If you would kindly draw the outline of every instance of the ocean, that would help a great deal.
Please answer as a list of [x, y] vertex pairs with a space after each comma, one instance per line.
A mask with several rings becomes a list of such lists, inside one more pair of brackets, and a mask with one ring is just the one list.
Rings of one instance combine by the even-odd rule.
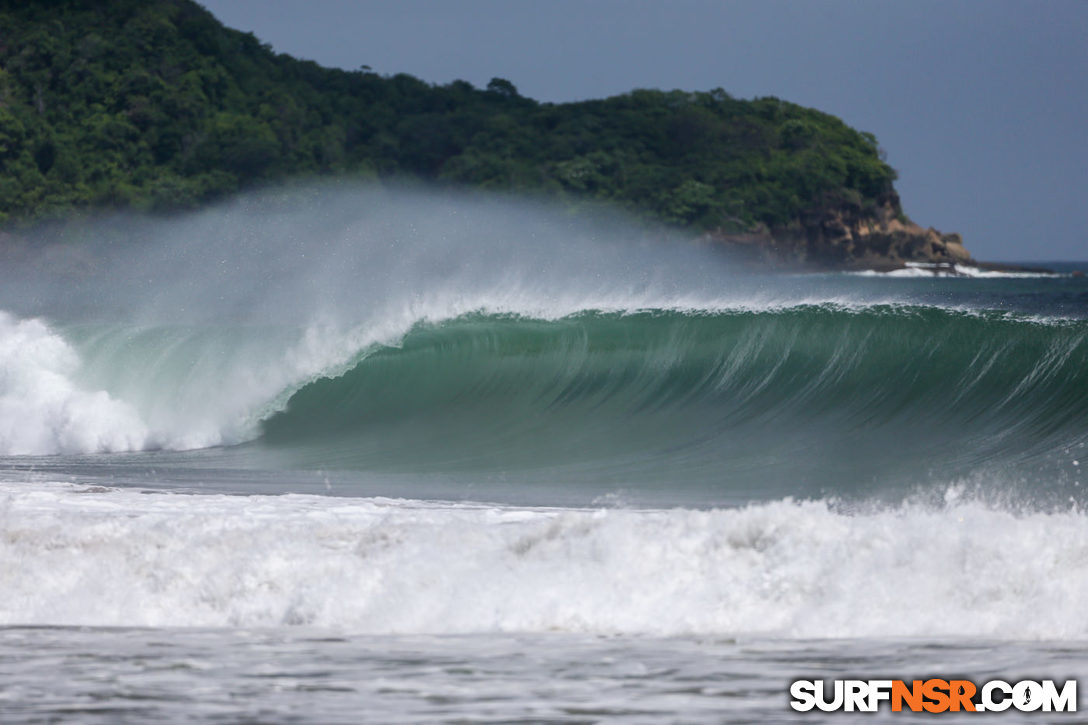
[[[790, 682], [799, 679], [1081, 679], [1088, 674], [1088, 283], [1074, 263], [1047, 264], [1056, 274], [988, 273], [939, 278], [919, 269], [889, 275], [771, 273], [616, 215], [556, 209], [515, 199], [339, 185], [251, 195], [205, 211], [155, 220], [116, 216], [79, 221], [5, 246], [0, 283], [0, 723], [291, 722], [789, 722], [835, 718], [790, 708]], [[1012, 712], [997, 719], [1072, 722], [1078, 714]], [[913, 720], [885, 707], [865, 720]]]

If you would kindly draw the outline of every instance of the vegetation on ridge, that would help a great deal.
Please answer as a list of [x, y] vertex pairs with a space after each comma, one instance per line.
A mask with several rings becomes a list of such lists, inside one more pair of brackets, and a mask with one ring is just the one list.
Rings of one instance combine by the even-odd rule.
[[638, 90], [609, 99], [559, 104], [539, 103], [520, 95], [513, 84], [497, 77], [483, 90], [461, 80], [435, 87], [408, 75], [380, 76], [366, 68], [350, 73], [275, 53], [251, 35], [223, 27], [209, 12], [190, 0], [55, 0], [36, 2], [0, 1], [0, 222], [62, 216], [75, 209], [104, 206], [164, 210], [190, 207], [244, 188], [296, 176], [339, 174], [404, 177], [487, 188], [536, 191], [574, 201], [608, 201], [667, 222], [702, 230], [784, 226], [821, 207], [849, 205], [864, 214], [893, 196], [894, 171], [881, 159], [874, 136], [853, 130], [833, 116], [773, 98], [739, 101], [721, 90], [699, 93]]

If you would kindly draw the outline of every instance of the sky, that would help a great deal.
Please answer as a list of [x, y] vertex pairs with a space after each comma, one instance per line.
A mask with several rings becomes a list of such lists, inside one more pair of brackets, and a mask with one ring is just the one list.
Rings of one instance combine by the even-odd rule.
[[461, 78], [483, 88], [493, 76], [511, 80], [522, 95], [550, 103], [604, 97], [639, 88], [706, 90], [721, 87], [737, 98], [774, 96], [840, 116], [853, 127], [874, 133], [900, 177], [897, 186], [906, 213], [919, 224], [961, 234], [974, 257], [985, 260], [1088, 260], [1087, 198], [1088, 192], [1088, 0], [657, 0], [200, 0], [227, 26], [251, 32], [280, 52], [351, 70], [366, 65], [382, 75], [405, 72], [437, 85]]

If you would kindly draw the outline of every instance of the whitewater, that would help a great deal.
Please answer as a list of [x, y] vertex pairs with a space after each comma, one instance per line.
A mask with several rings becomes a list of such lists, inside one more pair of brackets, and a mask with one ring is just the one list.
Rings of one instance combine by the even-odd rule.
[[117, 216], [75, 221], [6, 246], [0, 270], [0, 715], [3, 722], [290, 721], [698, 721], [789, 720], [788, 682], [800, 676], [1075, 677], [1084, 671], [1088, 554], [1084, 468], [1088, 465], [1088, 282], [1060, 263], [1053, 274], [960, 277], [766, 273], [713, 249], [620, 216], [559, 210], [513, 198], [327, 185], [251, 195], [201, 212], [159, 220]]

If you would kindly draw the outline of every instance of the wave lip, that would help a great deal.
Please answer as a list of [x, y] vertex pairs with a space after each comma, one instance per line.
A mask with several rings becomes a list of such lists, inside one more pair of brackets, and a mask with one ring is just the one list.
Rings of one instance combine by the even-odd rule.
[[904, 505], [848, 515], [826, 501], [780, 501], [728, 510], [589, 510], [503, 507], [377, 499], [149, 494], [48, 484], [0, 485], [0, 624], [15, 625], [164, 626], [316, 626], [366, 633], [457, 633], [562, 631], [645, 634], [756, 634], [776, 637], [967, 636], [1003, 639], [1088, 637], [1081, 607], [1088, 594], [1088, 530], [1082, 513], [1016, 513], [951, 497], [943, 506]]

